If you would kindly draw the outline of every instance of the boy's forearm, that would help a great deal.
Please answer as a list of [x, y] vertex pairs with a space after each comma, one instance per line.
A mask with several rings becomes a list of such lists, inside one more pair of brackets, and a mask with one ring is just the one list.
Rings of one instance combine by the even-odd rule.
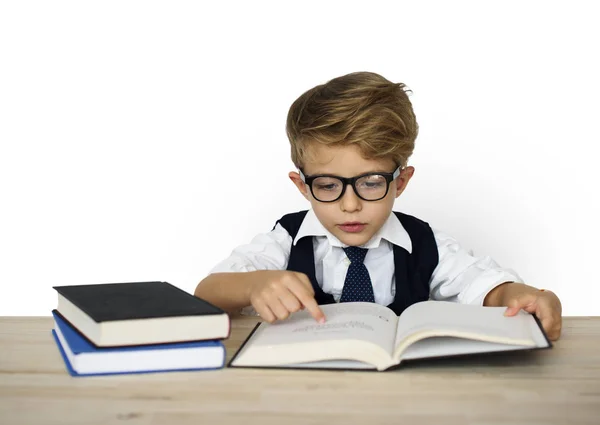
[[521, 283], [511, 282], [506, 282], [497, 286], [488, 293], [484, 300], [484, 306], [507, 306], [507, 301], [511, 298], [511, 294], [529, 292], [535, 293], [539, 291], [538, 289]]
[[194, 295], [205, 300], [222, 309], [228, 312], [233, 312], [250, 305], [250, 293], [249, 289], [251, 284], [252, 272], [243, 272], [233, 273], [215, 273], [211, 274], [201, 281], [197, 286]]

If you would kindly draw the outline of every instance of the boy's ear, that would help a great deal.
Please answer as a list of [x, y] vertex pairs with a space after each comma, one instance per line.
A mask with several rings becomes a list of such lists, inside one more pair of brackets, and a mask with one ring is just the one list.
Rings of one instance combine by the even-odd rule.
[[304, 182], [302, 180], [299, 173], [295, 172], [290, 172], [288, 176], [292, 181], [304, 197], [308, 200], [309, 200], [308, 188]]
[[409, 166], [402, 170], [395, 183], [396, 193], [395, 197], [398, 198], [402, 193], [405, 189], [415, 172], [415, 167]]

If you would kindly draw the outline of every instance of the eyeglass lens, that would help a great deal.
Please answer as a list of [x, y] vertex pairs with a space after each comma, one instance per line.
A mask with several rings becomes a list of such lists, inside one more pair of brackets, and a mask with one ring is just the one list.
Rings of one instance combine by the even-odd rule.
[[[385, 177], [381, 175], [368, 175], [356, 180], [354, 187], [359, 196], [367, 200], [377, 200], [382, 198], [386, 195], [387, 187], [387, 182]], [[335, 177], [319, 177], [312, 181], [313, 196], [318, 200], [323, 201], [333, 201], [340, 197], [343, 189], [343, 182]]]

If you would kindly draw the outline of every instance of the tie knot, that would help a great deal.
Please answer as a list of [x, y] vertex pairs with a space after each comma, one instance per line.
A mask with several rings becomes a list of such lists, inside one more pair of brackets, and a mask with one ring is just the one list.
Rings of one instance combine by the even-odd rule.
[[368, 249], [359, 247], [349, 246], [351, 247], [343, 248], [345, 253], [352, 263], [363, 263], [367, 253]]

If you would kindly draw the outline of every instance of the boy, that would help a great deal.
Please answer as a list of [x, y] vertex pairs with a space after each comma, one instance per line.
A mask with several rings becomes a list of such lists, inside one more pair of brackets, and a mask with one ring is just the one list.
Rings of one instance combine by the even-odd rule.
[[311, 205], [311, 210], [284, 215], [270, 232], [256, 236], [250, 244], [238, 247], [205, 278], [197, 286], [194, 294], [228, 311], [234, 311], [250, 305], [268, 322], [285, 319], [293, 312], [306, 308], [317, 321], [323, 323], [325, 318], [318, 304], [351, 301], [369, 301], [387, 305], [399, 315], [410, 304], [428, 299], [445, 300], [489, 306], [508, 306], [505, 315], [512, 316], [522, 309], [537, 315], [550, 339], [559, 339], [561, 329], [561, 304], [556, 294], [523, 284], [517, 273], [501, 268], [489, 257], [475, 258], [453, 239], [412, 216], [392, 211], [394, 200], [401, 195], [414, 173], [414, 167], [406, 165], [414, 149], [418, 126], [404, 84], [391, 82], [376, 73], [361, 72], [341, 76], [307, 91], [292, 104], [287, 117], [287, 135], [291, 144], [292, 160], [299, 172], [289, 172], [290, 179]]

